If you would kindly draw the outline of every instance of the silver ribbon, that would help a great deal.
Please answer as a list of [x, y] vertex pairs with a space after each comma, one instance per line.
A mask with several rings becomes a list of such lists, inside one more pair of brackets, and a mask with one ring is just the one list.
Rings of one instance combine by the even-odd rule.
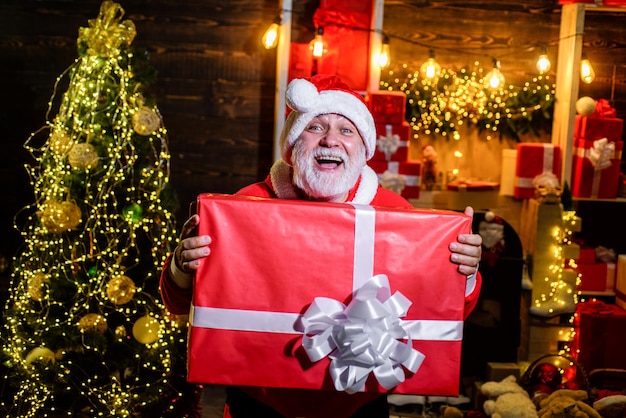
[[407, 180], [405, 176], [397, 173], [393, 173], [387, 169], [383, 174], [379, 176], [379, 182], [383, 188], [391, 190], [398, 194], [400, 194], [407, 184]]
[[340, 302], [329, 298], [316, 298], [301, 318], [304, 331], [302, 345], [312, 362], [316, 362], [327, 356], [330, 358], [329, 372], [337, 390], [352, 393], [363, 391], [368, 376], [372, 372], [381, 386], [388, 390], [405, 381], [404, 367], [414, 373], [418, 370], [425, 356], [413, 347], [410, 337], [406, 343], [398, 340], [411, 335], [400, 318], [405, 316], [412, 302], [399, 292], [391, 294], [387, 275], [375, 275], [355, 292], [353, 299], [347, 306]]
[[606, 169], [612, 165], [611, 159], [615, 159], [615, 146], [614, 142], [609, 142], [607, 138], [603, 138], [593, 142], [593, 147], [589, 151], [587, 156], [596, 171]]
[[391, 160], [391, 156], [397, 152], [400, 146], [407, 146], [406, 141], [401, 141], [399, 135], [395, 134], [392, 134], [392, 125], [386, 125], [386, 135], [384, 136], [381, 135], [377, 140], [377, 147], [379, 151], [384, 153], [387, 161]]

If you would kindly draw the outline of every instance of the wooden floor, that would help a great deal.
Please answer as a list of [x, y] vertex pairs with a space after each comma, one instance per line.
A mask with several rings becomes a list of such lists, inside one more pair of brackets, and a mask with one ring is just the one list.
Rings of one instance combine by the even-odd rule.
[[225, 398], [225, 389], [221, 386], [205, 386], [203, 390], [203, 401], [202, 418], [223, 418], [223, 413]]

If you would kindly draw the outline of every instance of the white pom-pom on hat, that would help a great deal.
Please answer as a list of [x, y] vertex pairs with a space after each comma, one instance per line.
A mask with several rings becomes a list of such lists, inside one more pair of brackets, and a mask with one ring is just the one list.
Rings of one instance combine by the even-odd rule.
[[366, 159], [370, 159], [374, 155], [377, 137], [374, 120], [361, 95], [353, 90], [337, 76], [320, 74], [307, 79], [293, 79], [287, 88], [286, 95], [286, 103], [292, 109], [287, 118], [280, 137], [280, 143], [282, 158], [287, 164], [291, 164], [291, 151], [296, 141], [313, 118], [323, 114], [338, 114], [347, 118], [354, 124], [363, 140], [366, 150]]
[[305, 113], [316, 108], [319, 102], [319, 93], [316, 87], [310, 82], [304, 79], [294, 79], [289, 85], [286, 92], [286, 104], [292, 109], [302, 113]]

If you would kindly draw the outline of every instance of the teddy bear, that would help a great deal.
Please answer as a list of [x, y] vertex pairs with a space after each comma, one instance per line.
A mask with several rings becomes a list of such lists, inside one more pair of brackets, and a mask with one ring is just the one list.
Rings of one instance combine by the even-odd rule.
[[601, 418], [601, 415], [592, 407], [588, 404], [584, 402], [588, 397], [588, 393], [584, 390], [562, 389], [558, 389], [540, 402], [540, 409], [538, 412], [539, 418]]
[[489, 398], [483, 403], [483, 409], [485, 414], [493, 418], [538, 418], [537, 410], [525, 389], [518, 384], [515, 376], [511, 375], [498, 382], [493, 381], [485, 382], [481, 387], [481, 393]]

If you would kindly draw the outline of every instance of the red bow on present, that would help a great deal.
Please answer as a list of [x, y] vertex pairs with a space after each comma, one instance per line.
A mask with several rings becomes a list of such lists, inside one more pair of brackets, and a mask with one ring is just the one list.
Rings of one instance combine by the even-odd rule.
[[616, 109], [611, 106], [608, 100], [604, 99], [598, 99], [596, 102], [596, 108], [595, 113], [592, 115], [596, 117], [615, 118], [616, 116]]

